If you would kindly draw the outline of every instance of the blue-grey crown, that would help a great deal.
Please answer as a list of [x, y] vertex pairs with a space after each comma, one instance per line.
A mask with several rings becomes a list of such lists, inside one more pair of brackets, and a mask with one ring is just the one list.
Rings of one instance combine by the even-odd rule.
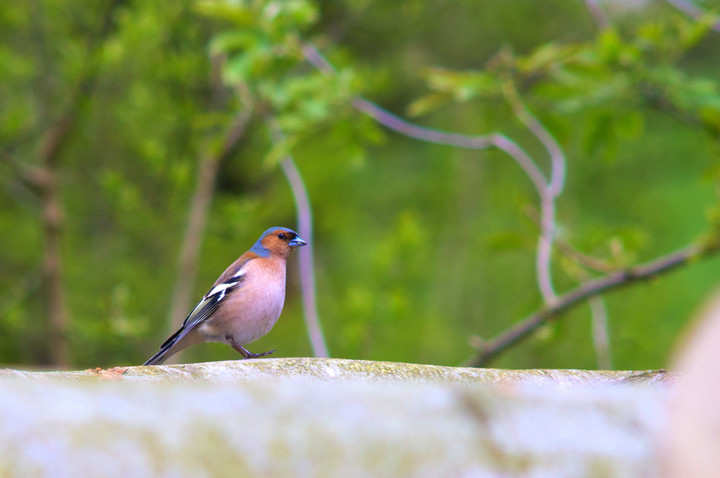
[[262, 245], [262, 240], [266, 237], [278, 231], [286, 231], [293, 234], [297, 237], [299, 235], [291, 229], [284, 227], [271, 227], [264, 232], [252, 247], [250, 251], [261, 257], [269, 257], [270, 251]]

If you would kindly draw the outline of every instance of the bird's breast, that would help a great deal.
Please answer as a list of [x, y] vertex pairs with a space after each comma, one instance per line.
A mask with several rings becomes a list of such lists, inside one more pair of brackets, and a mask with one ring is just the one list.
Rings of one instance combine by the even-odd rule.
[[[237, 342], [244, 344], [252, 342], [267, 334], [272, 328], [278, 319], [282, 311], [285, 297], [285, 269], [284, 262], [279, 264], [272, 262], [258, 262], [257, 266], [253, 263], [248, 264], [241, 285], [228, 299], [225, 307], [220, 308], [214, 315], [211, 326], [222, 334], [227, 335], [232, 335]], [[220, 341], [225, 341], [223, 336]]]

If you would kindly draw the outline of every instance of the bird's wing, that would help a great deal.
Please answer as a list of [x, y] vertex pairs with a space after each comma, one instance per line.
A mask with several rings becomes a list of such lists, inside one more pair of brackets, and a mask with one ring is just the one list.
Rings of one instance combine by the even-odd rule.
[[177, 352], [173, 347], [198, 325], [210, 317], [218, 309], [223, 298], [233, 291], [240, 287], [241, 277], [231, 283], [226, 283], [213, 287], [209, 293], [205, 295], [200, 302], [184, 321], [183, 326], [167, 339], [160, 347], [159, 351], [143, 365], [154, 365], [161, 364], [170, 356]]
[[[224, 283], [228, 283], [239, 277], [243, 276], [246, 271], [245, 267], [248, 263], [250, 261], [259, 257], [251, 252], [247, 252], [241, 256], [221, 274], [213, 285], [212, 291], [216, 287]], [[210, 291], [206, 296], [210, 294]]]
[[196, 306], [185, 319], [181, 328], [161, 345], [161, 350], [172, 345], [180, 340], [192, 330], [210, 317], [216, 312], [223, 300], [230, 294], [240, 288], [245, 277], [245, 267], [249, 260], [238, 261], [229, 267], [221, 276], [211, 289]]

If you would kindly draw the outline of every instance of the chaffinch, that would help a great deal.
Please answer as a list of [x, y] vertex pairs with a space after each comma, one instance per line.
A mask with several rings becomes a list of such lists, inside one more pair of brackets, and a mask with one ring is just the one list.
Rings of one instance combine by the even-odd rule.
[[286, 273], [286, 261], [294, 248], [306, 245], [296, 232], [284, 227], [273, 227], [264, 232], [250, 250], [241, 255], [234, 263], [227, 268], [185, 320], [181, 328], [163, 343], [159, 351], [143, 365], [161, 365], [166, 359], [183, 349], [202, 342], [220, 342], [229, 344], [246, 358], [255, 358], [271, 354], [274, 350], [258, 354], [250, 353], [244, 346], [267, 334], [278, 320], [284, 304]]

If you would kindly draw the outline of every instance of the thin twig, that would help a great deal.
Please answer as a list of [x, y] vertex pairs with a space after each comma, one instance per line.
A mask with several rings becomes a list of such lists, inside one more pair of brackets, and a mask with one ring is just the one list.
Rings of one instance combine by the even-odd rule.
[[[602, 297], [598, 295], [588, 299], [591, 313], [592, 333], [592, 338], [598, 364], [598, 368], [608, 370], [612, 368], [612, 360], [607, 308]], [[568, 243], [559, 238], [555, 238], [553, 245], [562, 255], [570, 259], [579, 265], [595, 272], [610, 273], [616, 272], [621, 268], [610, 263], [583, 253]], [[526, 214], [536, 226], [540, 228], [540, 220], [538, 211], [533, 206], [526, 206], [524, 210]], [[572, 274], [577, 281], [581, 283], [590, 279], [590, 273], [581, 268]]]
[[[541, 235], [538, 254], [537, 271], [543, 275], [539, 279], [547, 307], [529, 316], [491, 341], [480, 341], [479, 353], [468, 362], [471, 366], [481, 366], [494, 358], [506, 349], [530, 335], [534, 330], [585, 300], [599, 295], [603, 292], [636, 281], [646, 280], [707, 254], [714, 253], [720, 248], [720, 240], [706, 245], [692, 245], [654, 261], [583, 283], [575, 289], [557, 297], [551, 287], [549, 267], [554, 225], [554, 200], [562, 191], [565, 177], [566, 159], [557, 142], [537, 119], [527, 110], [519, 99], [509, 99], [516, 115], [544, 146], [550, 156], [552, 167], [549, 182], [528, 154], [513, 141], [499, 133], [483, 136], [471, 136], [437, 130], [416, 125], [401, 118], [358, 96], [352, 100], [352, 105], [388, 128], [412, 138], [432, 143], [449, 145], [460, 148], [479, 150], [495, 147], [507, 153], [518, 163], [533, 183], [541, 199]], [[312, 45], [304, 44], [303, 49], [305, 59], [327, 75], [336, 71], [323, 55]]]
[[551, 159], [551, 181], [547, 188], [550, 195], [554, 198], [561, 194], [564, 187], [566, 172], [566, 160], [564, 152], [557, 141], [545, 127], [530, 111], [522, 101], [512, 80], [508, 80], [504, 82], [503, 89], [504, 96], [512, 108], [515, 115], [540, 142], [542, 143]]
[[[359, 96], [352, 99], [352, 106], [389, 128], [406, 136], [427, 142], [474, 150], [484, 150], [494, 147], [503, 151], [516, 161], [532, 182], [540, 198], [542, 221], [542, 227], [538, 242], [538, 251], [536, 257], [536, 265], [539, 289], [547, 303], [553, 303], [557, 297], [552, 284], [551, 269], [552, 244], [555, 225], [555, 208], [554, 201], [563, 189], [565, 174], [565, 157], [558, 143], [539, 121], [530, 113], [520, 100], [516, 92], [505, 94], [516, 115], [539, 140], [547, 150], [551, 160], [551, 178], [549, 182], [531, 157], [516, 143], [501, 133], [473, 136], [437, 130], [416, 125], [398, 116]], [[336, 71], [323, 55], [313, 45], [307, 44], [303, 47], [304, 57], [318, 69], [328, 75]]]
[[312, 348], [314, 356], [327, 358], [329, 355], [317, 309], [313, 250], [314, 246], [313, 242], [312, 211], [308, 195], [301, 175], [293, 159], [289, 156], [281, 161], [281, 167], [291, 187], [297, 208], [297, 222], [300, 236], [309, 244], [298, 251], [299, 261], [301, 290], [304, 315], [307, 331]]
[[544, 126], [529, 110], [522, 101], [512, 80], [507, 78], [502, 87], [504, 97], [511, 106], [514, 114], [525, 126], [543, 145], [551, 159], [551, 180], [547, 187], [541, 191], [540, 223], [541, 229], [539, 237], [536, 258], [536, 270], [539, 289], [546, 303], [553, 303], [557, 298], [552, 279], [552, 247], [555, 234], [555, 200], [561, 193], [564, 187], [566, 172], [566, 159], [563, 151], [559, 144]]
[[496, 338], [483, 342], [477, 354], [466, 363], [470, 366], [484, 366], [510, 347], [527, 338], [538, 328], [578, 305], [583, 301], [607, 291], [627, 285], [633, 282], [648, 280], [699, 259], [704, 256], [716, 254], [720, 249], [720, 237], [713, 241], [702, 244], [693, 244], [647, 263], [585, 282], [576, 288], [560, 296], [555, 304], [532, 314], [519, 322]]
[[610, 26], [610, 22], [608, 18], [600, 6], [597, 0], [585, 0], [585, 3], [591, 15], [596, 23], [600, 29], [605, 29]]
[[[329, 354], [317, 309], [314, 261], [313, 254], [314, 246], [311, 202], [301, 174], [290, 154], [284, 156], [281, 162], [281, 167], [291, 188], [297, 211], [298, 233], [309, 244], [298, 251], [298, 255], [300, 274], [300, 282], [304, 317], [308, 335], [314, 356], [328, 358]], [[269, 120], [268, 123], [274, 142], [282, 141], [282, 133], [274, 122]]]
[[[367, 100], [357, 95], [352, 101], [352, 106], [390, 129], [402, 134], [422, 141], [473, 150], [483, 150], [495, 147], [505, 152], [513, 158], [529, 177], [539, 194], [546, 188], [548, 183], [543, 174], [531, 158], [519, 145], [503, 134], [496, 133], [488, 135], [467, 135], [442, 131], [413, 124]], [[304, 57], [323, 73], [332, 74], [336, 71], [327, 60], [313, 45], [305, 44], [303, 48]]]
[[[583, 267], [592, 271], [606, 274], [618, 271], [621, 267], [608, 261], [592, 256], [581, 251], [568, 242], [559, 237], [554, 237], [553, 246], [561, 255], [566, 257]], [[537, 210], [531, 205], [525, 205], [523, 210], [526, 215], [537, 228], [540, 229], [540, 215]], [[583, 278], [585, 281], [587, 278]]]
[[597, 272], [608, 274], [616, 271], [622, 267], [620, 267], [612, 263], [587, 254], [579, 250], [569, 243], [560, 239], [556, 238], [553, 244], [555, 248], [564, 256], [572, 260], [584, 268]]

